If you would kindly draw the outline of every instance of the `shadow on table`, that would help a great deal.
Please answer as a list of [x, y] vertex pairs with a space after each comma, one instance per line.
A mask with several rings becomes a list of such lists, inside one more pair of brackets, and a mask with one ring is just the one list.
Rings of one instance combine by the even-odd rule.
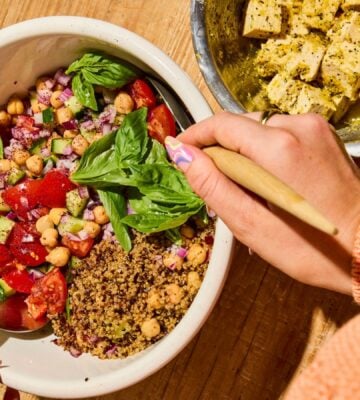
[[102, 400], [237, 400], [277, 400], [296, 372], [312, 359], [313, 355], [324, 339], [358, 312], [350, 297], [340, 295], [324, 290], [316, 289], [297, 283], [255, 256], [250, 256], [246, 247], [238, 246], [227, 282], [218, 304], [202, 330], [186, 349], [174, 360], [155, 375], [136, 385], [115, 394], [101, 397]]

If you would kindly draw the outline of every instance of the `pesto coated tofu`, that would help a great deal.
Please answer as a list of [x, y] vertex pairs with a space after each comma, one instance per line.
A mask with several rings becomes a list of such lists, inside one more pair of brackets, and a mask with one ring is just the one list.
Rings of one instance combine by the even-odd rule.
[[326, 49], [320, 38], [315, 35], [308, 35], [305, 37], [296, 37], [288, 36], [283, 39], [270, 39], [265, 43], [263, 43], [257, 57], [256, 61], [257, 69], [260, 75], [264, 77], [270, 77], [279, 72], [283, 72], [292, 77], [299, 77], [306, 81], [311, 81], [315, 79], [318, 73], [322, 59], [325, 53]]
[[357, 100], [360, 87], [360, 49], [358, 44], [345, 41], [341, 42], [334, 42], [328, 47], [323, 60], [321, 68], [321, 75], [323, 83], [334, 94], [343, 94], [351, 100]]
[[322, 115], [328, 120], [335, 111], [335, 106], [326, 92], [319, 88], [311, 86], [310, 84], [278, 74], [273, 79], [268, 86], [268, 95], [270, 102], [289, 114], [300, 114], [313, 112]]
[[282, 29], [282, 19], [281, 6], [277, 0], [249, 0], [246, 10], [243, 32], [243, 36], [254, 38], [269, 38], [280, 34]]
[[343, 0], [342, 5], [341, 3], [341, 8], [346, 11], [351, 9], [360, 10], [360, 0]]
[[307, 26], [311, 28], [320, 30], [326, 33], [329, 30], [333, 23], [335, 15], [339, 8], [342, 0], [304, 0], [302, 8], [302, 11], [304, 15], [304, 20]]
[[281, 4], [283, 13], [283, 19], [285, 27], [285, 33], [292, 35], [299, 35], [301, 36], [309, 34], [309, 29], [306, 25], [302, 11], [303, 0], [282, 0]]
[[346, 41], [354, 43], [360, 43], [360, 12], [352, 11], [343, 14], [328, 32], [327, 35], [331, 40], [333, 42], [337, 42]]
[[336, 110], [332, 116], [331, 120], [335, 123], [339, 122], [341, 118], [345, 115], [349, 108], [351, 104], [351, 102], [349, 98], [341, 94], [334, 96], [331, 99], [333, 102], [336, 108]]

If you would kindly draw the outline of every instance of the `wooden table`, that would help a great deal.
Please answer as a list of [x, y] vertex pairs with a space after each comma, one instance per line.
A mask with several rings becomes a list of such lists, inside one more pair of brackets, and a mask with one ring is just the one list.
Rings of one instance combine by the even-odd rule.
[[[356, 312], [350, 298], [325, 291], [310, 288], [295, 282], [276, 270], [254, 255], [249, 255], [247, 248], [238, 244], [228, 280], [218, 304], [202, 330], [180, 355], [160, 371], [137, 385], [116, 393], [96, 398], [99, 400], [232, 400], [256, 400], [277, 399], [299, 371], [311, 360], [319, 345]], [[214, 110], [221, 110], [206, 86], [198, 68], [192, 46], [189, 22], [190, 0], [0, 0], [0, 26], [4, 27], [20, 21], [36, 17], [54, 15], [77, 15], [102, 19], [127, 28], [143, 36], [158, 46], [178, 63], [191, 77], [201, 90]]]

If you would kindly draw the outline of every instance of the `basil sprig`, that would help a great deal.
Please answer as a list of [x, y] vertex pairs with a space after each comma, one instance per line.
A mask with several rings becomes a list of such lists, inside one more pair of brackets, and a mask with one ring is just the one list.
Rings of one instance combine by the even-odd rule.
[[[117, 238], [124, 248], [129, 249], [128, 237], [123, 225], [132, 227], [141, 232], [147, 233], [163, 231], [176, 228], [186, 222], [190, 216], [199, 213], [205, 204], [192, 190], [183, 174], [168, 161], [164, 147], [157, 141], [148, 137], [146, 120], [147, 116], [147, 108], [142, 108], [127, 115], [119, 129], [115, 132], [105, 136], [101, 139], [92, 143], [83, 155], [77, 170], [71, 177], [73, 181], [79, 184], [92, 186], [98, 190], [115, 232]], [[123, 193], [135, 213], [126, 215]]]
[[128, 83], [136, 77], [136, 72], [114, 58], [107, 55], [93, 52], [88, 52], [79, 59], [73, 62], [66, 71], [66, 74], [73, 74], [72, 85], [72, 89], [77, 99], [85, 106], [97, 111], [98, 109], [93, 85], [99, 85], [111, 89], [119, 88]]

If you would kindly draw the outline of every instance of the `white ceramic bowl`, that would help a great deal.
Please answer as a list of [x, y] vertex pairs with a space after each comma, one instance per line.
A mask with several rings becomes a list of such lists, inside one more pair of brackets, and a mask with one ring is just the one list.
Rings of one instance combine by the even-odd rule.
[[[12, 387], [42, 396], [58, 398], [84, 398], [116, 391], [138, 382], [161, 368], [179, 353], [197, 333], [210, 313], [221, 291], [230, 261], [234, 238], [222, 222], [218, 221], [216, 227], [215, 241], [209, 267], [200, 290], [186, 315], [172, 332], [150, 348], [136, 355], [123, 360], [101, 360], [85, 354], [78, 358], [74, 358], [68, 353], [52, 343], [53, 336], [32, 335], [15, 337], [0, 333], [0, 361], [7, 367], [0, 370], [2, 381]], [[137, 35], [117, 26], [97, 20], [77, 17], [49, 17], [26, 21], [6, 28], [0, 31], [0, 104], [4, 103], [12, 93], [28, 89], [33, 83], [36, 77], [70, 63], [89, 48], [102, 50], [131, 62], [143, 69], [161, 77], [176, 91], [197, 122], [211, 115], [211, 111], [201, 94], [188, 77], [172, 60], [156, 47]]]

